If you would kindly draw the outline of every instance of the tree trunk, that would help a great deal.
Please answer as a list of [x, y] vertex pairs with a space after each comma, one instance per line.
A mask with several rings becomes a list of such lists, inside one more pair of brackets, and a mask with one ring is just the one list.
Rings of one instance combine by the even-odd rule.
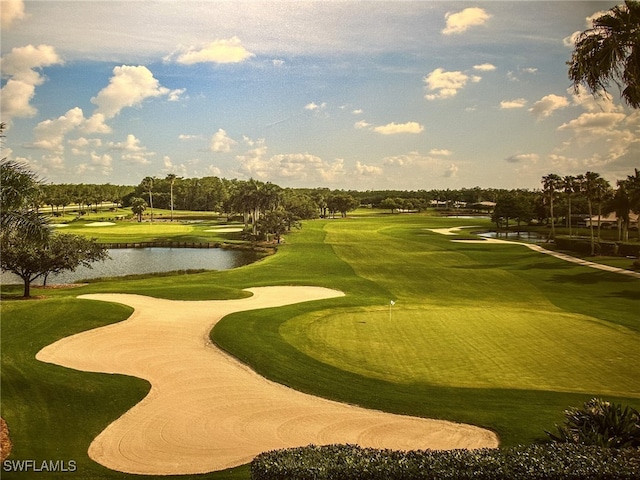
[[568, 202], [568, 222], [569, 236], [572, 237], [572, 221], [571, 202], [571, 198], [569, 195]]
[[23, 295], [24, 298], [29, 298], [30, 296], [30, 285], [31, 281], [29, 277], [24, 277], [23, 275], [22, 279], [24, 284]]
[[593, 224], [592, 203], [590, 199], [588, 201], [589, 216], [590, 230], [590, 238], [591, 256], [595, 256], [595, 250], [594, 233]]
[[555, 239], [555, 220], [554, 209], [553, 194], [552, 192], [550, 199], [550, 206], [551, 226], [551, 236], [554, 241]]

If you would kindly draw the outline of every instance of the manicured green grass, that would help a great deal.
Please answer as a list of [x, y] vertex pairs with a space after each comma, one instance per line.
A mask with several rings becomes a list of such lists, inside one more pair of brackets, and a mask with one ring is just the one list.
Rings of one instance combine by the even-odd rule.
[[[122, 474], [104, 469], [87, 458], [86, 451], [93, 436], [146, 394], [149, 386], [142, 380], [118, 376], [84, 373], [38, 362], [33, 356], [40, 348], [72, 333], [121, 320], [128, 314], [127, 308], [73, 298], [78, 294], [98, 292], [124, 292], [187, 300], [241, 297], [241, 288], [266, 285], [316, 285], [341, 289], [346, 297], [233, 315], [222, 320], [211, 334], [215, 341], [267, 377], [310, 393], [387, 411], [473, 423], [497, 430], [504, 446], [543, 439], [545, 430], [562, 420], [562, 410], [597, 395], [640, 408], [640, 367], [635, 358], [640, 334], [640, 281], [571, 264], [517, 246], [453, 243], [450, 237], [430, 232], [428, 228], [489, 224], [484, 220], [451, 219], [417, 215], [360, 215], [354, 218], [305, 222], [302, 230], [291, 233], [276, 255], [231, 271], [97, 283], [69, 290], [34, 290], [34, 295], [47, 295], [47, 300], [15, 301], [5, 294], [18, 291], [2, 287], [2, 415], [7, 419], [15, 444], [14, 459], [75, 459], [80, 465], [73, 478], [124, 478]], [[246, 466], [236, 471], [193, 478], [249, 478]], [[165, 237], [201, 234], [163, 230]], [[389, 321], [389, 300], [396, 300]]]
[[[57, 228], [59, 232], [78, 234], [95, 238], [102, 243], [158, 242], [163, 241], [186, 242], [236, 242], [240, 240], [240, 234], [236, 232], [225, 232], [223, 227], [228, 225], [215, 221], [187, 222], [150, 222], [118, 221], [111, 225], [92, 225], [93, 221], [77, 221], [68, 224], [64, 227]], [[229, 226], [241, 228], [243, 224], [234, 224]]]

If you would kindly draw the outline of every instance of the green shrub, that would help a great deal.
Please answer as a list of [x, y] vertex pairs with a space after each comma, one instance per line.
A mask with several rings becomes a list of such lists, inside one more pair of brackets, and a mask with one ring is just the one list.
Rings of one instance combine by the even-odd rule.
[[623, 408], [622, 405], [608, 402], [595, 398], [588, 401], [580, 408], [573, 407], [565, 411], [565, 421], [563, 425], [556, 425], [558, 434], [547, 433], [554, 442], [573, 443], [613, 448], [640, 447], [640, 413], [629, 406]]
[[613, 480], [628, 480], [640, 478], [640, 449], [608, 449], [599, 447], [560, 443], [554, 444], [522, 446], [505, 449], [458, 450], [446, 451], [413, 451], [405, 452], [386, 450], [367, 449], [352, 445], [311, 446], [263, 453], [254, 459], [251, 465], [251, 480], [577, 480], [590, 479]]

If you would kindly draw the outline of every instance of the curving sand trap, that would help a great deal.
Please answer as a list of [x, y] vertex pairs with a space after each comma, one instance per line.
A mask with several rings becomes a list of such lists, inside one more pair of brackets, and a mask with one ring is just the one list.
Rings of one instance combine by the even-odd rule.
[[92, 223], [88, 223], [84, 226], [96, 227], [111, 226], [115, 225], [115, 223], [111, 222], [90, 222]]
[[244, 229], [241, 227], [221, 227], [217, 228], [205, 230], [204, 229], [205, 232], [222, 233], [231, 233], [242, 232]]
[[469, 228], [480, 228], [477, 226], [461, 226], [457, 227], [445, 228], [430, 229], [426, 229], [436, 233], [437, 233], [445, 235], [457, 235], [462, 229]]
[[249, 289], [253, 296], [245, 299], [221, 301], [173, 301], [126, 294], [106, 294], [84, 295], [80, 298], [116, 302], [132, 306], [135, 310], [130, 318], [122, 322], [67, 337], [41, 350], [37, 355], [38, 360], [84, 371], [125, 374], [147, 379], [153, 385], [148, 396], [105, 429], [89, 446], [89, 457], [110, 469], [137, 474], [190, 474], [221, 470], [246, 463], [262, 451], [311, 444], [352, 443], [370, 447], [402, 449], [442, 449], [496, 447], [499, 441], [493, 432], [469, 425], [389, 414], [339, 403], [308, 395], [267, 380], [209, 342], [209, 331], [218, 320], [230, 313], [342, 296], [342, 292], [316, 287], [262, 287]]

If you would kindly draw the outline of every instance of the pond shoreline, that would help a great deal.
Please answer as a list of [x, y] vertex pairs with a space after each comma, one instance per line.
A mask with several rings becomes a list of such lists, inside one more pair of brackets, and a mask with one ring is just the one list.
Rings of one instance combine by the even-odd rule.
[[163, 241], [154, 241], [150, 242], [104, 242], [99, 244], [109, 249], [153, 248], [201, 248], [205, 249], [212, 248], [219, 248], [233, 250], [245, 250], [252, 251], [269, 255], [274, 254], [277, 250], [276, 246], [255, 245], [245, 244], [230, 244], [222, 242], [185, 242]]

